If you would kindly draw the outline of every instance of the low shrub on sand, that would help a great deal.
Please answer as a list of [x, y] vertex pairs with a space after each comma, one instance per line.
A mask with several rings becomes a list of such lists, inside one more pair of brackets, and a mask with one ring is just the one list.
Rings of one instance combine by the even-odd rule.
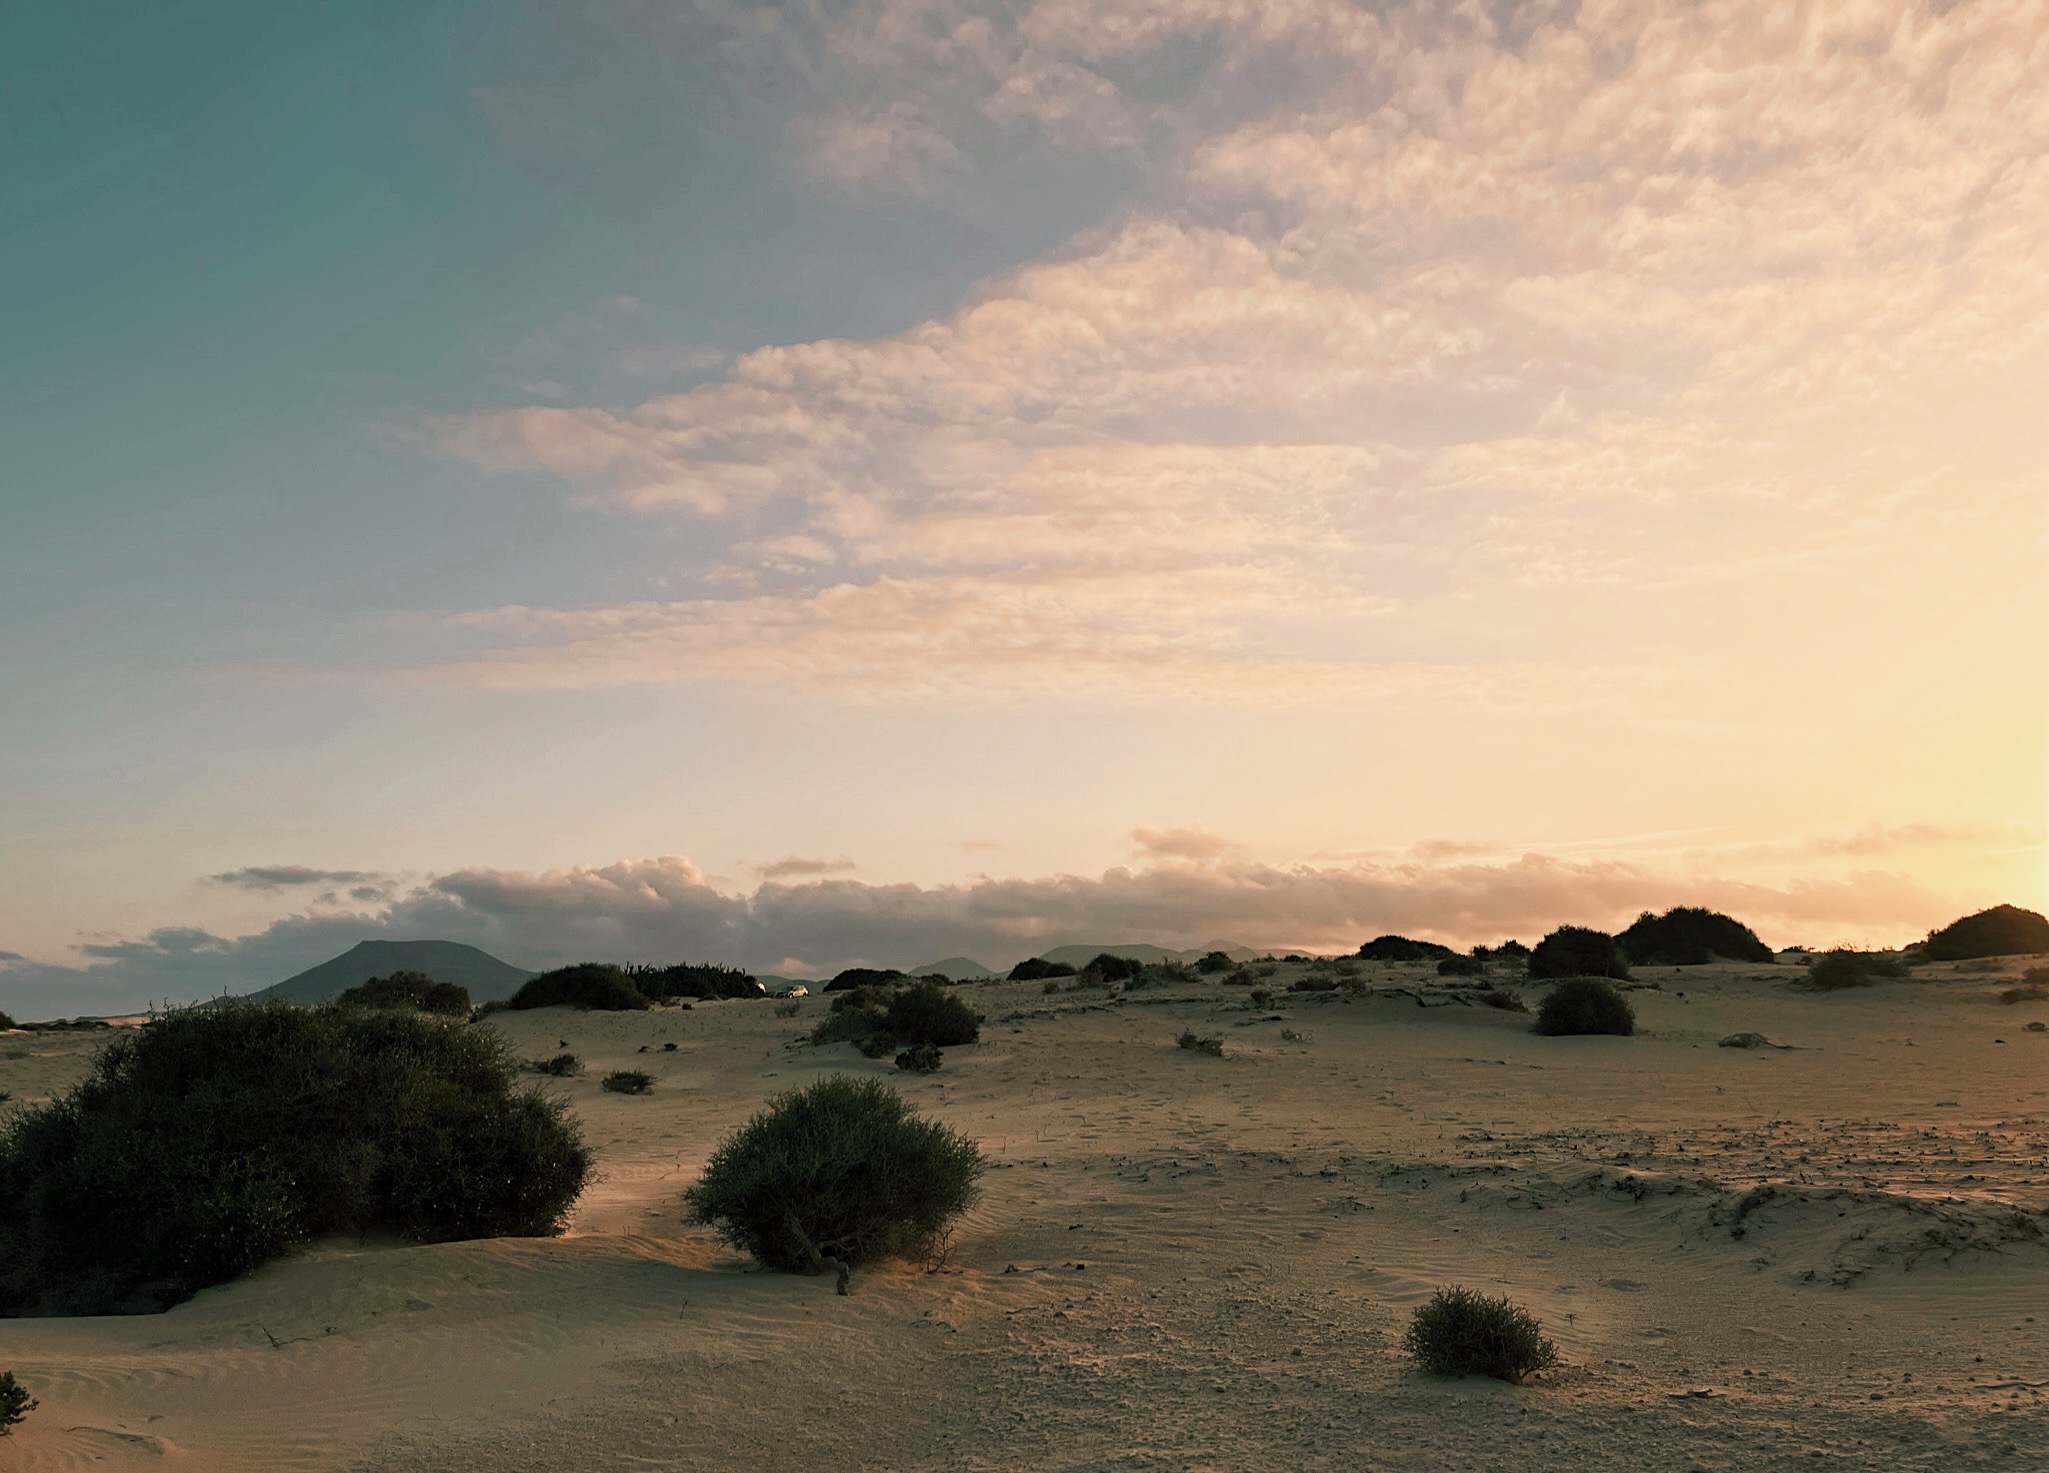
[[0, 1436], [8, 1435], [14, 1426], [23, 1421], [27, 1414], [36, 1409], [39, 1404], [17, 1380], [13, 1371], [0, 1372]]
[[1223, 1057], [1223, 1042], [1219, 1037], [1198, 1035], [1191, 1030], [1186, 1030], [1177, 1038], [1177, 1045], [1180, 1049], [1205, 1053], [1217, 1057]]
[[603, 963], [578, 963], [543, 973], [525, 982], [506, 1004], [511, 1009], [530, 1009], [566, 1005], [588, 1010], [619, 1011], [648, 1009], [652, 1003], [619, 966]]
[[2026, 970], [2015, 986], [2001, 991], [2000, 998], [2002, 1003], [2011, 1004], [2049, 999], [2049, 967], [2034, 967]]
[[801, 1003], [795, 1000], [789, 1000], [776, 1003], [773, 1009], [773, 1016], [781, 1021], [796, 1018], [801, 1013]]
[[904, 1045], [956, 1046], [977, 1042], [980, 1018], [962, 997], [928, 980], [903, 989], [890, 997], [883, 1011], [883, 1024], [892, 1037]]
[[1479, 976], [1484, 974], [1486, 969], [1484, 961], [1477, 955], [1464, 955], [1444, 958], [1437, 963], [1436, 971], [1440, 976]]
[[1526, 1013], [1529, 1007], [1519, 993], [1513, 990], [1496, 986], [1478, 995], [1478, 1000], [1486, 1006], [1505, 1011]]
[[467, 1016], [471, 1010], [471, 999], [466, 989], [457, 984], [440, 982], [421, 972], [401, 970], [384, 977], [371, 978], [339, 995], [337, 1003], [347, 1006], [406, 1008], [447, 1016]]
[[1626, 979], [1629, 975], [1627, 964], [1615, 938], [1607, 933], [1586, 927], [1563, 926], [1548, 934], [1531, 953], [1528, 966], [1530, 977], [1538, 978], [1586, 977]]
[[1317, 992], [1332, 992], [1337, 990], [1339, 983], [1335, 977], [1325, 976], [1302, 977], [1290, 984], [1289, 991], [1302, 993]]
[[1776, 954], [1746, 925], [1726, 915], [1700, 907], [1674, 907], [1661, 916], [1645, 911], [1616, 939], [1632, 964], [1685, 966], [1705, 964], [1716, 958], [1761, 964], [1773, 964]]
[[1851, 948], [1836, 948], [1811, 958], [1806, 979], [1810, 985], [1825, 991], [1873, 985], [1881, 979], [1897, 979], [1907, 975], [1906, 969], [1899, 961], [1879, 953], [1861, 951]]
[[908, 1072], [927, 1073], [938, 1071], [942, 1064], [942, 1056], [938, 1047], [928, 1044], [919, 1044], [898, 1053], [894, 1060], [895, 1067]]
[[1556, 984], [1540, 1005], [1532, 1032], [1553, 1036], [1576, 1035], [1629, 1035], [1634, 1033], [1634, 1012], [1627, 1000], [1606, 980], [1593, 977], [1577, 977]]
[[1212, 974], [1232, 970], [1236, 963], [1222, 950], [1214, 950], [1204, 954], [1195, 964], [1196, 971], [1205, 974]]
[[781, 1093], [713, 1152], [700, 1179], [683, 1197], [693, 1221], [714, 1227], [723, 1240], [773, 1269], [801, 1274], [837, 1270], [844, 1293], [852, 1267], [886, 1257], [929, 1257], [953, 1221], [973, 1203], [985, 1163], [973, 1140], [955, 1129], [919, 1118], [895, 1090], [877, 1080], [834, 1074], [801, 1089]]
[[601, 1081], [601, 1088], [609, 1092], [633, 1095], [647, 1094], [652, 1088], [655, 1080], [647, 1072], [639, 1070], [621, 1070], [608, 1073]]
[[79, 1314], [158, 1311], [247, 1271], [306, 1240], [336, 1233], [390, 1232], [421, 1241], [553, 1234], [591, 1175], [591, 1156], [563, 1103], [516, 1086], [518, 1064], [496, 1031], [453, 1025], [411, 1012], [230, 1002], [169, 1012], [108, 1042], [84, 1080], [63, 1097], [0, 1125], [0, 1314]]
[[1532, 1372], [1551, 1368], [1559, 1362], [1555, 1344], [1543, 1335], [1540, 1323], [1505, 1297], [1492, 1297], [1454, 1286], [1436, 1291], [1430, 1302], [1416, 1309], [1404, 1337], [1404, 1347], [1429, 1373], [1453, 1376], [1484, 1375], [1519, 1385]]
[[767, 995], [765, 987], [751, 974], [742, 969], [721, 964], [637, 965], [621, 969], [625, 978], [650, 1000], [659, 1002], [686, 999], [760, 998]]
[[0, 1011], [0, 1031], [13, 1030], [17, 1025], [14, 1019], [4, 1011]]
[[582, 1070], [582, 1061], [574, 1053], [564, 1052], [551, 1057], [531, 1061], [530, 1067], [536, 1072], [555, 1077], [572, 1077]]
[[1074, 976], [1077, 970], [1068, 963], [1046, 961], [1042, 958], [1033, 957], [1025, 959], [1014, 965], [1008, 974], [1007, 981], [1033, 981]]
[[2049, 953], [2049, 920], [2038, 912], [2011, 905], [1998, 905], [1962, 918], [1939, 930], [1931, 931], [1919, 950], [1930, 961], [1957, 960], [1994, 956]]

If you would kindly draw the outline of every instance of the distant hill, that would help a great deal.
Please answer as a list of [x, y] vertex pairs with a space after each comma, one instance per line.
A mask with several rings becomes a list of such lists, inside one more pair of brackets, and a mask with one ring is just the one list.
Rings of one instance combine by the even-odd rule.
[[1001, 975], [968, 957], [956, 956], [947, 958], [911, 969], [908, 974], [913, 977], [941, 975], [956, 981], [989, 979]]
[[250, 995], [252, 1000], [281, 1000], [298, 1004], [325, 1003], [368, 980], [403, 970], [422, 972], [435, 980], [464, 986], [476, 1002], [504, 1000], [535, 973], [509, 964], [467, 944], [436, 940], [404, 941], [365, 940], [342, 955]]

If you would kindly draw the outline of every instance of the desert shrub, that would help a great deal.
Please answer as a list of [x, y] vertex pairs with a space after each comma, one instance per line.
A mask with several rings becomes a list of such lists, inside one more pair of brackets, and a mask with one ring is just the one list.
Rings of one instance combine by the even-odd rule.
[[1496, 986], [1479, 995], [1479, 1001], [1486, 1006], [1505, 1011], [1520, 1012], [1528, 1012], [1527, 1004], [1518, 992]]
[[1631, 1035], [1634, 1031], [1634, 1011], [1627, 1001], [1608, 981], [1591, 977], [1576, 977], [1557, 983], [1540, 1004], [1533, 1031], [1545, 1035]]
[[1439, 944], [1390, 934], [1378, 937], [1361, 945], [1355, 955], [1362, 960], [1389, 962], [1432, 962], [1445, 959], [1455, 954], [1450, 948]]
[[2031, 967], [2024, 972], [2016, 986], [2002, 991], [1999, 999], [2004, 1003], [2012, 1004], [2027, 1001], [2038, 1001], [2049, 997], [2049, 967]]
[[1227, 954], [1220, 950], [1213, 950], [1204, 954], [1195, 964], [1195, 968], [1199, 973], [1210, 974], [1232, 970], [1235, 964]]
[[651, 1000], [754, 998], [766, 996], [766, 988], [751, 974], [739, 968], [720, 964], [672, 964], [663, 966], [637, 965], [621, 969], [626, 978]]
[[1097, 974], [1107, 982], [1123, 981], [1139, 975], [1144, 970], [1144, 963], [1105, 952], [1094, 957], [1083, 970]]
[[1438, 961], [1436, 969], [1437, 973], [1444, 976], [1476, 976], [1483, 975], [1485, 971], [1485, 962], [1479, 957], [1474, 955], [1460, 956], [1455, 955]]
[[808, 1040], [815, 1045], [827, 1045], [843, 1042], [853, 1043], [864, 1053], [871, 1057], [879, 1057], [895, 1046], [879, 1010], [871, 1006], [840, 1009], [836, 1007], [827, 1013], [812, 1030]]
[[460, 985], [437, 981], [424, 973], [402, 970], [385, 977], [373, 978], [340, 994], [336, 1001], [343, 1005], [412, 1009], [446, 1016], [468, 1016], [472, 1006], [469, 992]]
[[1962, 960], [1990, 956], [2020, 955], [2049, 952], [2049, 919], [2037, 912], [2012, 905], [1999, 905], [1962, 918], [1945, 927], [1931, 931], [1919, 950], [1930, 961]]
[[652, 1089], [654, 1082], [653, 1076], [642, 1070], [621, 1070], [608, 1073], [601, 1081], [601, 1088], [608, 1092], [635, 1095], [645, 1094]]
[[1700, 907], [1676, 907], [1659, 916], [1646, 911], [1616, 939], [1629, 961], [1636, 965], [1702, 965], [1715, 958], [1765, 964], [1775, 961], [1775, 953], [1747, 926], [1726, 915]]
[[1185, 1030], [1177, 1039], [1177, 1045], [1180, 1049], [1205, 1053], [1217, 1057], [1223, 1057], [1223, 1042], [1219, 1037], [1198, 1035], [1191, 1030]]
[[1077, 969], [1066, 963], [1048, 961], [1042, 958], [1032, 957], [1018, 962], [1008, 973], [1007, 981], [1034, 981], [1052, 978], [1062, 978], [1074, 976]]
[[1817, 989], [1832, 990], [1874, 985], [1878, 980], [1905, 977], [1906, 969], [1899, 961], [1879, 953], [1861, 951], [1851, 948], [1836, 948], [1811, 958], [1806, 980]]
[[942, 1064], [942, 1054], [938, 1047], [930, 1044], [918, 1044], [897, 1053], [894, 1060], [895, 1067], [909, 1072], [928, 1073], [938, 1070]]
[[1548, 934], [1532, 952], [1529, 961], [1529, 975], [1539, 978], [1587, 977], [1628, 978], [1628, 966], [1613, 936], [1594, 929], [1576, 926], [1563, 926]]
[[508, 1003], [511, 1009], [530, 1009], [566, 1005], [582, 1009], [612, 1011], [645, 1010], [652, 1006], [649, 999], [618, 966], [602, 963], [579, 963], [549, 971], [531, 978], [518, 989]]
[[1332, 992], [1338, 989], [1339, 982], [1333, 977], [1306, 977], [1298, 979], [1289, 985], [1289, 992]]
[[17, 1025], [12, 1016], [0, 1010], [0, 1032], [14, 1029]]
[[847, 1268], [888, 1256], [925, 1257], [937, 1246], [950, 1223], [972, 1204], [985, 1162], [971, 1137], [917, 1116], [895, 1090], [876, 1080], [836, 1075], [779, 1095], [713, 1152], [700, 1179], [684, 1196], [692, 1220], [714, 1227], [725, 1242], [780, 1271], [810, 1273], [839, 1268], [843, 1291]]
[[580, 1072], [582, 1068], [582, 1062], [574, 1053], [564, 1052], [548, 1058], [532, 1060], [530, 1067], [537, 1072], [554, 1077], [570, 1077]]
[[1042, 986], [1042, 995], [1055, 995], [1061, 990], [1059, 980], [1050, 978], [1045, 980]]
[[499, 1034], [396, 1011], [228, 1002], [170, 1012], [111, 1041], [71, 1092], [0, 1126], [0, 1315], [157, 1311], [255, 1267], [300, 1242], [330, 1233], [385, 1231], [422, 1241], [553, 1234], [588, 1180], [592, 1158], [561, 1102], [515, 1086], [518, 1065]]
[[901, 970], [860, 967], [850, 967], [836, 974], [822, 989], [827, 992], [840, 992], [876, 987], [900, 981], [906, 976]]
[[28, 1413], [36, 1409], [39, 1404], [18, 1381], [12, 1371], [0, 1372], [0, 1436], [9, 1435], [13, 1426], [23, 1421]]
[[776, 1003], [773, 1009], [773, 1015], [778, 1019], [784, 1020], [796, 1018], [801, 1010], [800, 1002], [793, 1000]]
[[909, 1045], [928, 1044], [941, 1048], [976, 1042], [979, 1034], [979, 1016], [962, 998], [929, 981], [902, 990], [890, 998], [883, 1014], [884, 1027], [898, 1042]]
[[1248, 994], [1248, 1001], [1254, 1008], [1264, 1008], [1269, 1006], [1275, 1001], [1275, 994], [1269, 989], [1261, 987], [1254, 987]]
[[1555, 1344], [1543, 1335], [1540, 1323], [1505, 1297], [1491, 1297], [1456, 1286], [1438, 1290], [1427, 1304], [1417, 1307], [1404, 1336], [1403, 1346], [1429, 1373], [1455, 1376], [1484, 1375], [1519, 1385], [1532, 1372], [1551, 1368], [1559, 1362]]
[[830, 1011], [836, 1013], [859, 1010], [878, 1011], [884, 1004], [891, 990], [885, 986], [872, 985], [834, 995], [829, 1005]]

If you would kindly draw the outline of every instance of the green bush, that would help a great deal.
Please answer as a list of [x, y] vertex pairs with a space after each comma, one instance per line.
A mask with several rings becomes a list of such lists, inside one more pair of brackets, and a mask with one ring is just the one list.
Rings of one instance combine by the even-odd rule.
[[1204, 954], [1194, 965], [1199, 973], [1210, 974], [1232, 970], [1235, 964], [1226, 952], [1219, 950], [1213, 950]]
[[1554, 1367], [1559, 1362], [1555, 1344], [1543, 1335], [1540, 1323], [1505, 1297], [1491, 1297], [1456, 1286], [1436, 1291], [1430, 1302], [1416, 1309], [1404, 1337], [1403, 1346], [1429, 1373], [1454, 1376], [1484, 1375], [1519, 1385], [1532, 1372]]
[[1105, 952], [1094, 957], [1083, 970], [1097, 975], [1107, 982], [1127, 981], [1140, 975], [1144, 969], [1144, 964], [1140, 961]]
[[653, 1076], [642, 1070], [622, 1070], [609, 1073], [601, 1080], [601, 1089], [610, 1092], [635, 1095], [648, 1093], [652, 1089], [654, 1082]]
[[809, 1273], [837, 1269], [843, 1293], [849, 1268], [888, 1256], [923, 1258], [933, 1251], [952, 1222], [973, 1203], [985, 1163], [972, 1138], [949, 1127], [919, 1118], [894, 1090], [877, 1080], [835, 1075], [777, 1096], [713, 1152], [700, 1179], [683, 1197], [693, 1221], [714, 1227], [722, 1240], [779, 1271]]
[[1629, 976], [1627, 964], [1614, 937], [1594, 929], [1576, 926], [1563, 926], [1548, 934], [1532, 952], [1529, 961], [1529, 974], [1535, 978], [1598, 977], [1625, 979]]
[[1629, 1035], [1634, 1033], [1634, 1009], [1609, 982], [1598, 978], [1578, 976], [1556, 984], [1540, 1004], [1533, 1031], [1545, 1035]]
[[1076, 969], [1068, 963], [1046, 961], [1042, 958], [1032, 957], [1018, 962], [1009, 972], [1007, 981], [1034, 981], [1052, 978], [1070, 977], [1076, 975]]
[[554, 1077], [570, 1077], [580, 1072], [582, 1068], [582, 1062], [574, 1053], [564, 1052], [548, 1058], [532, 1060], [530, 1067], [537, 1072]]
[[814, 1026], [808, 1040], [815, 1045], [828, 1045], [841, 1042], [853, 1043], [868, 1057], [880, 1057], [895, 1046], [885, 1026], [880, 1011], [871, 1006], [844, 1008], [836, 1006]]
[[1947, 926], [1930, 932], [1920, 949], [1923, 956], [1930, 961], [1964, 960], [1990, 956], [2021, 955], [2049, 952], [2049, 919], [2037, 912], [2012, 905], [1999, 905], [1962, 918]]
[[1659, 916], [1646, 911], [1616, 939], [1632, 964], [1685, 966], [1706, 964], [1714, 958], [1764, 964], [1775, 962], [1775, 953], [1747, 926], [1726, 915], [1699, 907], [1676, 907]]
[[472, 1006], [469, 992], [459, 985], [437, 981], [422, 972], [401, 970], [384, 977], [375, 977], [341, 993], [335, 1002], [347, 1006], [409, 1008], [444, 1016], [468, 1016]]
[[910, 1046], [925, 1045], [944, 1047], [975, 1043], [979, 1035], [979, 1016], [961, 997], [927, 980], [896, 992], [888, 1001], [883, 1014], [884, 1029], [899, 1043]]
[[718, 964], [675, 964], [666, 966], [636, 965], [621, 969], [625, 978], [650, 1000], [659, 1002], [686, 999], [758, 998], [767, 996], [766, 988], [751, 974], [739, 968]]
[[27, 1414], [37, 1408], [39, 1404], [17, 1380], [13, 1371], [0, 1372], [0, 1436], [9, 1435], [13, 1427], [23, 1421]]
[[587, 1010], [621, 1011], [649, 1009], [651, 1001], [618, 966], [602, 963], [579, 963], [542, 973], [523, 984], [508, 1002], [508, 1007], [521, 1010], [565, 1005]]
[[591, 1156], [562, 1103], [515, 1087], [518, 1066], [500, 1035], [404, 1012], [228, 1002], [170, 1012], [106, 1045], [85, 1079], [64, 1097], [0, 1124], [0, 1315], [158, 1311], [244, 1272], [309, 1239], [337, 1233], [392, 1232], [420, 1241], [554, 1234], [590, 1176]]
[[895, 1067], [909, 1072], [926, 1073], [937, 1071], [942, 1065], [943, 1059], [939, 1048], [930, 1044], [919, 1044], [898, 1053], [894, 1060]]
[[1217, 1057], [1222, 1057], [1224, 1052], [1222, 1041], [1219, 1037], [1198, 1035], [1191, 1030], [1185, 1030], [1177, 1039], [1177, 1046], [1184, 1050], [1202, 1052]]
[[1806, 980], [1817, 989], [1832, 990], [1874, 985], [1878, 980], [1904, 978], [1908, 972], [1902, 963], [1882, 954], [1847, 948], [1836, 948], [1811, 958]]

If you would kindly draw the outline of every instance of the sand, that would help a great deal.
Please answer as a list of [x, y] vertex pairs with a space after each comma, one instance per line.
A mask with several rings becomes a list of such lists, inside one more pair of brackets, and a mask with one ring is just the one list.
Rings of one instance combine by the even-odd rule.
[[[602, 1174], [563, 1238], [436, 1245], [331, 1241], [156, 1317], [0, 1321], [0, 1355], [43, 1404], [0, 1448], [3, 1469], [387, 1470], [1044, 1470], [2021, 1468], [2049, 1467], [2049, 1035], [2026, 1030], [2049, 1006], [1998, 1003], [2003, 971], [1944, 967], [1848, 994], [1801, 993], [1790, 967], [1723, 966], [1640, 973], [1638, 1038], [1539, 1039], [1521, 1016], [1459, 1002], [1421, 968], [1363, 968], [1379, 995], [1285, 994], [1265, 1008], [1215, 981], [1117, 996], [1006, 984], [965, 989], [985, 1015], [984, 1040], [916, 1080], [842, 1047], [793, 1046], [826, 1006], [812, 997], [793, 1020], [756, 1001], [612, 1016], [555, 1010], [495, 1017], [525, 1056], [574, 1049], [590, 1068], [564, 1088], [599, 1151]], [[763, 1274], [682, 1218], [678, 1198], [716, 1142], [776, 1091], [836, 1070], [891, 1076], [922, 1109], [974, 1133], [994, 1165], [942, 1264], [868, 1269], [842, 1299], [827, 1280]], [[1524, 1387], [1420, 1376], [1398, 1347], [1411, 1308], [1452, 1282], [1509, 1294], [1542, 1318], [1566, 1365]], [[0, 1088], [29, 1103], [69, 1085], [99, 1040], [83, 1034], [0, 1035]], [[646, 1067], [659, 1082], [645, 1098], [601, 1093], [599, 1074]], [[1224, 1038], [1223, 1059], [1175, 1048], [1184, 1027]], [[1718, 1048], [1744, 1030], [1793, 1048]]]

